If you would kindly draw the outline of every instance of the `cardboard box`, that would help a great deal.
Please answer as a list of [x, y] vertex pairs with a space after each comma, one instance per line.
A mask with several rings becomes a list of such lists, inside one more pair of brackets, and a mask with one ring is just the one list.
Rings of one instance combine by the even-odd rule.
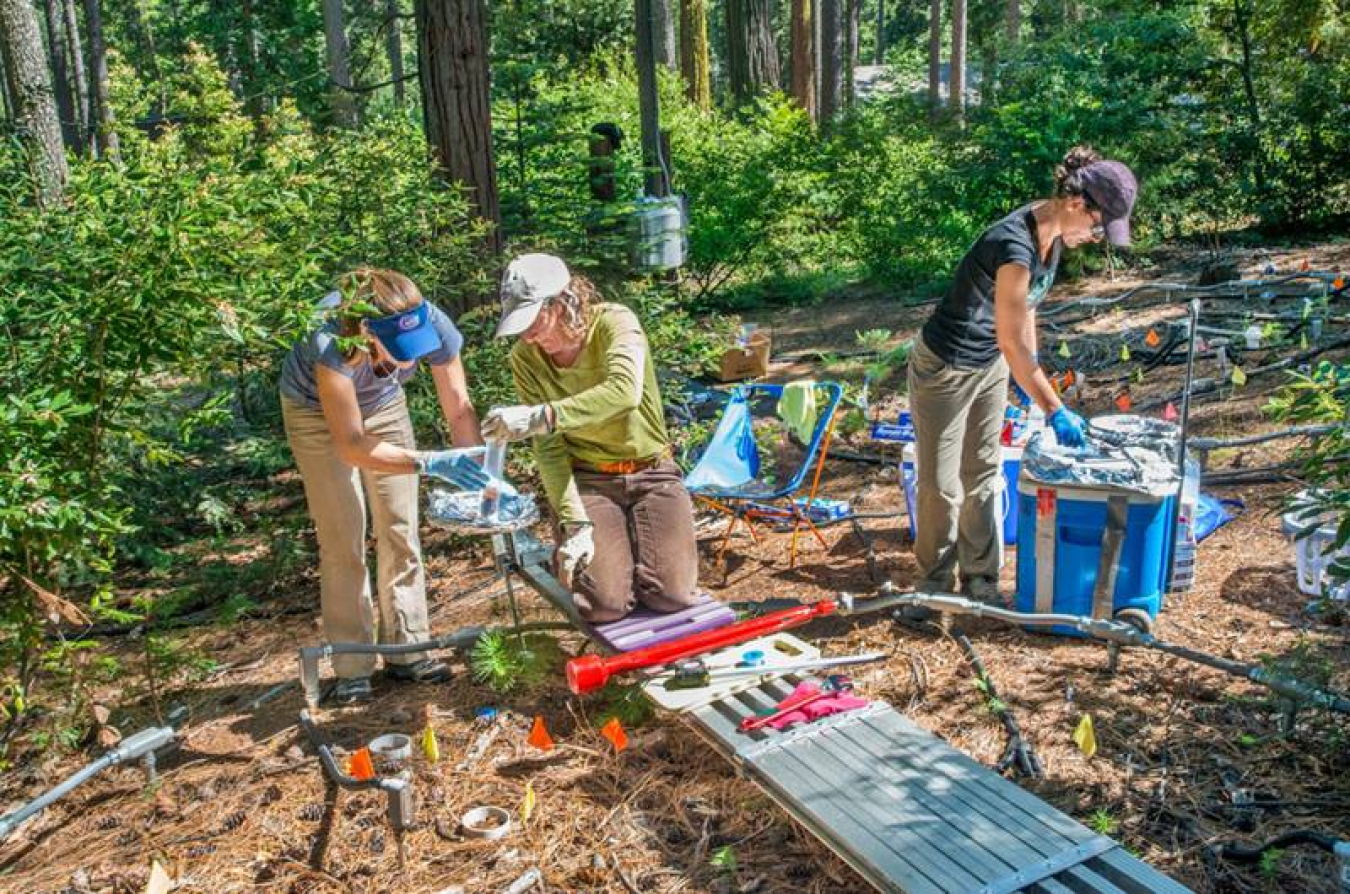
[[747, 347], [735, 346], [724, 352], [720, 360], [719, 378], [722, 383], [767, 376], [771, 346], [771, 340], [767, 330], [758, 329], [750, 335]]

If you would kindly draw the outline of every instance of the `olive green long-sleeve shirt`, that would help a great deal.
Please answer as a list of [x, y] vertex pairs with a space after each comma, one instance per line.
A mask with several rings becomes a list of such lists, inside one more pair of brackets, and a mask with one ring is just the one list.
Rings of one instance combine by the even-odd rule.
[[606, 303], [596, 306], [583, 348], [573, 365], [559, 368], [542, 350], [521, 340], [509, 355], [516, 389], [523, 402], [550, 405], [556, 425], [552, 433], [534, 438], [536, 457], [547, 498], [563, 524], [588, 520], [573, 475], [573, 459], [593, 465], [626, 460], [647, 460], [667, 452], [669, 440], [663, 417], [662, 401], [645, 335], [635, 314], [623, 305]]

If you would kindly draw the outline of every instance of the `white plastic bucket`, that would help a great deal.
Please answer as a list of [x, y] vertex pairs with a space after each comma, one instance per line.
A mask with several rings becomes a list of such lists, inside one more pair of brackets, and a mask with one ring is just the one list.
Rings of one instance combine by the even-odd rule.
[[[1282, 529], [1284, 534], [1291, 538], [1294, 546], [1298, 590], [1308, 595], [1319, 597], [1325, 595], [1343, 599], [1350, 595], [1350, 587], [1339, 587], [1332, 592], [1326, 576], [1326, 569], [1340, 558], [1350, 558], [1350, 543], [1333, 553], [1327, 553], [1328, 547], [1334, 542], [1336, 535], [1336, 523], [1328, 521], [1304, 537], [1295, 536], [1310, 525], [1311, 520], [1301, 517], [1299, 510], [1292, 510], [1282, 515]], [[1295, 497], [1296, 501], [1302, 501], [1309, 495], [1304, 492]]]

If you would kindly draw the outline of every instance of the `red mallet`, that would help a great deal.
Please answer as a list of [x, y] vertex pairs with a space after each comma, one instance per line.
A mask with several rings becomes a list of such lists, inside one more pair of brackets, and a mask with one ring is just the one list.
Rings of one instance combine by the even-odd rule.
[[833, 613], [837, 604], [829, 599], [812, 604], [786, 609], [687, 637], [608, 657], [589, 654], [570, 660], [566, 666], [567, 681], [572, 693], [581, 694], [602, 688], [611, 676], [638, 669], [656, 667], [801, 625], [815, 618]]

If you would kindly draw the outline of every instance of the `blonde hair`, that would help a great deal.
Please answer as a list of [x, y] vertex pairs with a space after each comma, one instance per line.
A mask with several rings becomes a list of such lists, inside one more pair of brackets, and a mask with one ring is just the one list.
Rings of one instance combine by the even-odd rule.
[[600, 301], [600, 296], [594, 284], [584, 276], [573, 275], [565, 289], [549, 301], [549, 305], [558, 305], [562, 310], [561, 323], [573, 337], [583, 337], [589, 330], [594, 314], [595, 307]]
[[[416, 284], [408, 277], [395, 271], [368, 267], [359, 267], [338, 277], [337, 285], [343, 299], [337, 311], [338, 337], [348, 339], [362, 335], [362, 323], [374, 315], [386, 316], [403, 312], [419, 306], [425, 299]], [[351, 360], [360, 352], [359, 348], [344, 352], [344, 359]], [[368, 307], [373, 307], [377, 314], [371, 314]]]

